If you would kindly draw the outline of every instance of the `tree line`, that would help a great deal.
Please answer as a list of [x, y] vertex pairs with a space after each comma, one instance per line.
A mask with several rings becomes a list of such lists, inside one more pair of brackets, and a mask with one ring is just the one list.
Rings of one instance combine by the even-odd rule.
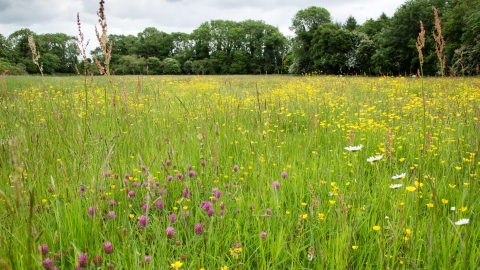
[[[415, 44], [422, 20], [426, 34], [423, 69], [424, 73], [431, 76], [443, 74], [441, 67], [445, 67], [445, 74], [458, 75], [480, 75], [480, 0], [410, 0], [398, 7], [392, 18], [382, 14], [378, 19], [370, 19], [361, 25], [351, 16], [343, 23], [334, 22], [327, 9], [320, 7], [311, 7], [298, 11], [292, 19], [291, 29], [294, 33], [294, 37], [285, 37], [278, 28], [256, 20], [237, 22], [226, 20], [213, 20], [203, 23], [191, 33], [166, 33], [150, 26], [136, 35], [108, 35], [108, 42], [112, 44], [110, 67], [111, 73], [119, 75], [128, 74], [290, 74], [312, 73], [321, 74], [406, 75], [416, 74], [420, 64]], [[37, 34], [28, 29], [21, 29], [6, 37], [0, 34], [0, 73], [8, 69], [10, 74], [34, 74], [39, 72], [32, 60], [32, 53], [27, 39], [31, 36], [35, 42], [45, 74], [74, 74], [77, 66], [82, 66], [75, 37], [60, 33], [54, 34]], [[433, 33], [441, 34], [444, 41], [440, 52]], [[98, 69], [94, 61], [87, 59], [90, 72], [98, 74]], [[103, 56], [102, 49], [98, 47], [90, 52], [101, 61]], [[433, 6], [439, 11], [435, 21]], [[441, 33], [435, 25], [440, 24]]]

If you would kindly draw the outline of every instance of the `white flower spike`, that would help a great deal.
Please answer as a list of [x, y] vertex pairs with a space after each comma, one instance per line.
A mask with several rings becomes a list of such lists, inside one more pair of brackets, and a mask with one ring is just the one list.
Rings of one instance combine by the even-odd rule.
[[395, 180], [396, 179], [401, 179], [405, 177], [406, 175], [406, 173], [401, 173], [403, 174], [398, 174], [393, 176], [391, 179]]
[[373, 156], [367, 159], [367, 163], [368, 162], [372, 163], [380, 160], [383, 158], [383, 155], [378, 155], [380, 156]]
[[351, 152], [355, 152], [361, 150], [364, 146], [360, 144], [361, 145], [356, 146], [352, 146], [346, 147], [344, 149]]
[[469, 224], [469, 219], [460, 219], [459, 221], [455, 222], [455, 225], [459, 226]]

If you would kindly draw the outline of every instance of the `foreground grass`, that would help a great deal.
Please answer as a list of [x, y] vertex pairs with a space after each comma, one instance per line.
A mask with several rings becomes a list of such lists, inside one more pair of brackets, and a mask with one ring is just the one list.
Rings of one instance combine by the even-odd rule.
[[[0, 155], [0, 247], [0, 264], [6, 269], [63, 268], [165, 269], [169, 268], [200, 269], [372, 269], [384, 268], [471, 269], [480, 266], [480, 232], [477, 227], [479, 146], [480, 118], [478, 79], [425, 79], [426, 113], [425, 133], [420, 80], [401, 78], [277, 77], [114, 77], [110, 84], [105, 78], [96, 78], [87, 85], [87, 93], [79, 78], [55, 78], [7, 77], [1, 92]], [[360, 151], [347, 151], [345, 146], [364, 146]], [[380, 161], [367, 162], [368, 157], [380, 155]], [[461, 219], [468, 219], [468, 225], [454, 225]]]

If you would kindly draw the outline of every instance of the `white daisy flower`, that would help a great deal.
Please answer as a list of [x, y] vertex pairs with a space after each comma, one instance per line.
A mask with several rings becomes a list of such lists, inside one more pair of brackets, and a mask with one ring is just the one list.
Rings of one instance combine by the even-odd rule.
[[355, 152], [361, 150], [364, 146], [360, 144], [361, 145], [356, 146], [352, 146], [346, 147], [344, 149], [351, 152]]
[[390, 186], [391, 189], [395, 189], [399, 188], [403, 186], [403, 184], [395, 184]]
[[449, 209], [452, 211], [456, 211], [456, 207], [454, 206], [453, 206]]
[[383, 158], [383, 155], [378, 155], [380, 156], [373, 156], [367, 159], [367, 163], [368, 162], [372, 163], [380, 160]]
[[403, 174], [398, 174], [393, 176], [391, 179], [395, 180], [396, 179], [400, 179], [405, 177], [406, 175], [406, 173], [401, 173]]
[[455, 225], [459, 225], [458, 226], [462, 225], [469, 224], [469, 219], [460, 219], [459, 221], [455, 222]]

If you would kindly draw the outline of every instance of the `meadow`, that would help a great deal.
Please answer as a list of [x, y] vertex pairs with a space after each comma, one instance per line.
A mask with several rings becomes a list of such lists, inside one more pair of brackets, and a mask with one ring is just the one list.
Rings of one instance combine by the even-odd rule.
[[480, 78], [437, 78], [304, 76], [149, 76], [73, 77], [21, 77], [3, 76], [1, 90], [0, 137], [0, 266], [4, 269], [339, 269], [477, 269], [480, 265], [480, 231], [477, 227], [479, 206]]

